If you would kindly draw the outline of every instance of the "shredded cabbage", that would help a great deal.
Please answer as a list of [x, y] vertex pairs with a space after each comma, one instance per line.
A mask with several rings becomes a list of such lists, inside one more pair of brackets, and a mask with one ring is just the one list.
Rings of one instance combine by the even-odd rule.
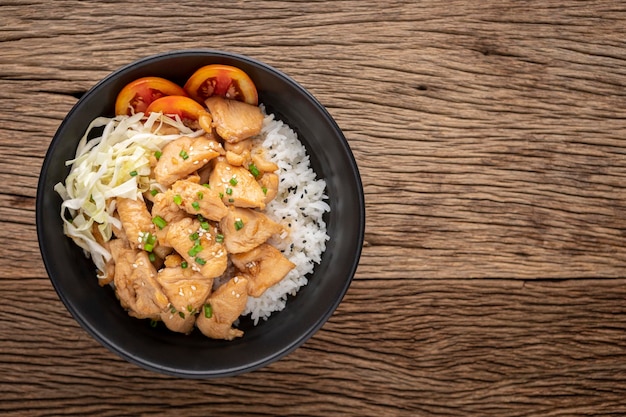
[[[150, 158], [156, 151], [160, 151], [167, 143], [179, 138], [183, 135], [194, 137], [204, 134], [203, 130], [194, 131], [185, 126], [178, 117], [172, 118], [160, 113], [152, 113], [144, 120], [143, 112], [129, 116], [117, 116], [113, 118], [99, 117], [91, 122], [77, 147], [75, 158], [65, 162], [72, 167], [64, 183], [60, 182], [55, 185], [54, 189], [63, 199], [60, 215], [63, 220], [64, 233], [85, 251], [86, 256], [91, 257], [98, 270], [98, 278], [103, 279], [107, 277], [105, 265], [111, 258], [110, 252], [97, 241], [93, 233], [94, 223], [105, 243], [112, 238], [113, 227], [121, 229], [121, 222], [113, 216], [115, 208], [115, 197], [123, 197], [136, 200], [143, 199], [142, 193], [151, 189], [160, 187], [150, 176]], [[158, 134], [164, 124], [178, 129], [179, 134]], [[88, 139], [94, 130], [103, 128], [101, 135], [92, 139]]]

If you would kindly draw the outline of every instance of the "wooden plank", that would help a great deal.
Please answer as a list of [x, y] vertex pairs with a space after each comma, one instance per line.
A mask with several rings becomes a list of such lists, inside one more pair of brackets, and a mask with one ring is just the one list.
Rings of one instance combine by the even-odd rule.
[[[562, 416], [579, 415], [612, 416], [626, 414], [625, 218], [626, 208], [626, 40], [623, 36], [626, 8], [617, 1], [498, 2], [434, 1], [326, 1], [206, 2], [121, 2], [13, 0], [0, 2], [0, 179], [0, 413], [4, 415], [166, 415], [174, 409], [180, 414], [251, 415]], [[155, 53], [188, 48], [214, 48], [248, 55], [279, 68], [311, 91], [342, 127], [362, 172], [367, 212], [366, 243], [354, 283], [334, 316], [308, 343], [277, 363], [248, 375], [211, 381], [185, 381], [149, 372], [124, 361], [95, 342], [68, 314], [49, 281], [39, 255], [35, 224], [35, 203], [38, 175], [49, 143], [60, 123], [79, 97], [104, 76], [135, 59]]]

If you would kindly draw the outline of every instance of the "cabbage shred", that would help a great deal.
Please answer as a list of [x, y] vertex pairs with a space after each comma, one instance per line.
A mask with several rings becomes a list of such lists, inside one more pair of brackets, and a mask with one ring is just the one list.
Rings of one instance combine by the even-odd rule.
[[[194, 131], [185, 126], [178, 117], [172, 118], [160, 113], [152, 113], [145, 119], [143, 112], [128, 116], [117, 116], [113, 118], [99, 117], [92, 121], [78, 145], [75, 158], [65, 162], [71, 169], [64, 183], [58, 182], [53, 189], [62, 197], [61, 214], [65, 234], [71, 238], [92, 260], [98, 270], [98, 278], [103, 279], [107, 277], [105, 265], [111, 258], [111, 253], [94, 237], [93, 228], [95, 224], [105, 243], [111, 239], [114, 227], [121, 228], [121, 222], [113, 216], [116, 196], [135, 200], [144, 198], [142, 193], [152, 189], [160, 190], [161, 186], [150, 177], [151, 170], [150, 161], [156, 151], [160, 151], [168, 143], [179, 138], [183, 135], [193, 137], [203, 134], [202, 130]], [[175, 134], [159, 134], [163, 126], [173, 126], [181, 133]], [[88, 137], [99, 128], [103, 128], [101, 135], [92, 139]]]

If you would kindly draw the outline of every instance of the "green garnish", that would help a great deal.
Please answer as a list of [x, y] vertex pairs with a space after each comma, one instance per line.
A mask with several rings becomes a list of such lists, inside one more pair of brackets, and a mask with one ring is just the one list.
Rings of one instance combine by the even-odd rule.
[[233, 191], [232, 188], [228, 187], [225, 191], [227, 195], [232, 195]]
[[203, 199], [203, 195], [205, 195], [201, 192], [199, 192], [197, 193], [197, 197], [200, 201], [201, 200]]
[[199, 239], [199, 235], [196, 231], [195, 233], [191, 234], [189, 237], [191, 241], [197, 241], [195, 240]]
[[202, 265], [206, 264], [206, 260], [202, 259], [204, 258], [197, 257], [194, 259], [197, 264]]
[[159, 160], [162, 155], [162, 152], [160, 151], [156, 151], [155, 150], [154, 155], [157, 160]]
[[267, 187], [262, 187], [262, 192], [263, 190], [264, 195], [267, 195], [267, 191], [268, 191]]
[[234, 177], [232, 177], [229, 181], [230, 184], [234, 186], [236, 186], [238, 183], [237, 179]]
[[157, 215], [152, 220], [152, 221], [159, 229], [163, 229], [167, 224], [167, 223], [162, 217]]
[[182, 261], [180, 266], [184, 269], [188, 267], [188, 265], [187, 261]]
[[237, 219], [234, 224], [235, 230], [237, 230], [237, 231], [243, 228], [244, 226], [244, 224], [242, 220], [241, 219]]
[[132, 177], [139, 175], [137, 174], [139, 173], [135, 170], [132, 171], [128, 174]]
[[178, 194], [173, 197], [173, 199], [174, 203], [178, 205], [182, 204], [182, 197]]
[[210, 230], [210, 224], [207, 222], [206, 221], [202, 221], [200, 224], [200, 225], [202, 229], [207, 231]]
[[205, 318], [211, 318], [212, 316], [212, 308], [210, 304], [209, 303], [205, 303], [207, 304], [204, 304], [203, 309]]
[[157, 194], [160, 192], [156, 189], [152, 189], [150, 192], [150, 193], [153, 197], [157, 195], [155, 194]]
[[188, 252], [189, 256], [195, 257], [193, 256], [195, 256], [203, 250], [203, 247], [198, 243], [196, 243]]
[[200, 206], [198, 202], [196, 201], [195, 200], [192, 204], [192, 207], [196, 210], [200, 210]]
[[254, 164], [255, 163], [250, 163], [248, 167], [248, 169], [250, 172], [255, 178], [259, 176], [260, 175], [260, 171], [258, 169]]
[[215, 237], [215, 241], [218, 243], [223, 243], [224, 241], [224, 235], [220, 234], [217, 234]]
[[182, 149], [179, 154], [180, 157], [184, 160], [188, 159], [189, 157], [188, 153], [183, 149]]

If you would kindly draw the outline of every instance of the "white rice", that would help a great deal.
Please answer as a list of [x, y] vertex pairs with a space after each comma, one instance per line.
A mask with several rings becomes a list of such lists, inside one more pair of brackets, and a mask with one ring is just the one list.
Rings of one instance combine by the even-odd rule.
[[309, 158], [304, 147], [293, 130], [287, 125], [270, 114], [265, 117], [261, 134], [255, 140], [255, 147], [262, 146], [265, 150], [264, 157], [278, 165], [280, 179], [277, 197], [266, 206], [266, 214], [275, 221], [288, 227], [289, 235], [285, 238], [273, 237], [268, 242], [280, 250], [296, 267], [281, 281], [265, 291], [261, 298], [249, 297], [243, 315], [249, 315], [256, 325], [260, 319], [266, 319], [274, 312], [282, 310], [285, 306], [288, 296], [293, 296], [308, 281], [306, 275], [312, 273], [315, 264], [319, 263], [329, 237], [326, 232], [326, 225], [322, 217], [324, 213], [330, 211], [330, 207], [324, 200], [328, 198], [325, 194], [326, 182], [322, 179], [318, 179], [311, 167]]

